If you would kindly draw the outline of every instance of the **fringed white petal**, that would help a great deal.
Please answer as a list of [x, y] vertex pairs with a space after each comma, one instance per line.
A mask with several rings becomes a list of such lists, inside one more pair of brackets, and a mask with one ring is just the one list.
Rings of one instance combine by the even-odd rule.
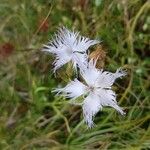
[[87, 87], [79, 81], [76, 79], [75, 80], [70, 82], [66, 87], [62, 88], [58, 88], [53, 91], [54, 92], [58, 92], [58, 94], [61, 92], [64, 94], [62, 95], [68, 98], [75, 99], [84, 94], [86, 94], [86, 91]]
[[[56, 54], [59, 52], [61, 52], [65, 49], [64, 48], [65, 46], [67, 49], [68, 45], [69, 44], [65, 43], [64, 35], [61, 35], [58, 31], [57, 35], [56, 33], [54, 37], [51, 41], [50, 40], [48, 44], [43, 46], [43, 51], [46, 51], [51, 53]], [[63, 50], [61, 49], [63, 48]]]
[[87, 68], [88, 64], [88, 56], [85, 52], [85, 54], [76, 53], [75, 56], [74, 54], [72, 58], [73, 60], [75, 70], [77, 66], [81, 69], [79, 70], [85, 70]]
[[89, 86], [95, 86], [96, 81], [98, 78], [100, 74], [99, 70], [95, 68], [96, 62], [97, 61], [91, 60], [89, 63], [87, 68], [83, 70], [81, 70], [81, 74], [83, 78]]
[[96, 84], [97, 87], [106, 88], [110, 88], [112, 86], [116, 79], [122, 77], [126, 75], [126, 72], [121, 69], [119, 69], [114, 73], [113, 73], [101, 70], [100, 71], [99, 70], [100, 74], [95, 84]]
[[56, 57], [56, 58], [54, 62], [53, 61], [54, 67], [54, 72], [62, 66], [70, 61], [71, 61], [72, 57], [72, 56], [70, 52], [70, 48], [69, 50], [68, 48], [64, 46], [64, 48], [63, 46], [61, 50], [63, 51], [57, 51], [56, 55], [55, 53]]
[[103, 106], [108, 106], [112, 107], [117, 110], [120, 114], [124, 115], [125, 114], [121, 108], [121, 106], [120, 108], [117, 104], [116, 98], [116, 94], [111, 90], [107, 90], [109, 89], [105, 90], [107, 89], [100, 89], [96, 91], [97, 95], [99, 96], [100, 104]]
[[76, 46], [75, 44], [76, 50], [76, 51], [85, 52], [87, 51], [90, 46], [100, 43], [100, 41], [96, 40], [91, 40], [88, 38], [82, 36], [78, 36], [78, 40]]
[[53, 61], [54, 67], [53, 72], [55, 73], [57, 69], [58, 69], [64, 65], [65, 64], [67, 63], [72, 59], [68, 58], [62, 58], [58, 56], [57, 56], [54, 62]]
[[84, 52], [86, 52], [90, 46], [100, 43], [100, 41], [98, 40], [90, 40], [90, 39], [83, 36], [81, 36], [80, 37], [79, 32], [75, 32], [75, 31], [72, 32], [64, 27], [63, 27], [59, 29], [58, 33], [59, 37], [62, 37], [62, 41], [64, 41], [64, 43], [70, 46], [71, 48], [72, 46], [73, 51]]
[[76, 31], [71, 32], [71, 31], [64, 27], [60, 28], [59, 28], [58, 32], [58, 36], [59, 36], [63, 44], [67, 45], [73, 48], [74, 46], [75, 44], [76, 46], [78, 35], [79, 37], [79, 32], [74, 32]]
[[102, 107], [99, 100], [99, 97], [96, 95], [91, 94], [85, 98], [83, 105], [83, 113], [84, 119], [87, 124], [89, 128], [92, 128], [94, 125], [93, 119], [97, 112], [101, 109], [102, 109]]

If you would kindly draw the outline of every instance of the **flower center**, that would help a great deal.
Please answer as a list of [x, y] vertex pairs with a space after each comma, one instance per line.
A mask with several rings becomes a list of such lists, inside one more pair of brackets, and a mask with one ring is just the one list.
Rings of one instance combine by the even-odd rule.
[[95, 89], [95, 87], [93, 86], [89, 86], [88, 89], [89, 91], [93, 92]]
[[67, 52], [69, 56], [73, 54], [73, 52], [71, 48], [69, 48], [68, 47]]

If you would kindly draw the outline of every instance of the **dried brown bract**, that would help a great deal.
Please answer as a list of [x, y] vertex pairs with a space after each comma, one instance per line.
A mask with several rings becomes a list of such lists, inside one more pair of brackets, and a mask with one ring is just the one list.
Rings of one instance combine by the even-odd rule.
[[99, 69], [104, 67], [105, 63], [106, 55], [106, 51], [104, 47], [105, 46], [99, 45], [98, 45], [95, 50], [91, 53], [89, 57], [91, 58], [89, 59], [97, 60], [97, 62], [96, 67], [99, 68]]

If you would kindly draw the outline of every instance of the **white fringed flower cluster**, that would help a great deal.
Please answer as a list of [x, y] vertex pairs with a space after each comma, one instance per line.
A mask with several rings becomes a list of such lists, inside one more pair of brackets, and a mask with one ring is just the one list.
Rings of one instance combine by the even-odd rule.
[[[121, 115], [125, 114], [121, 108], [117, 105], [116, 96], [115, 92], [112, 91], [111, 88], [116, 79], [122, 77], [126, 75], [126, 72], [121, 69], [116, 69], [118, 70], [114, 73], [108, 72], [101, 69], [97, 69], [96, 66], [96, 62], [92, 58], [89, 62], [88, 59], [88, 48], [93, 45], [100, 43], [100, 41], [96, 40], [91, 40], [88, 38], [79, 35], [79, 32], [72, 32], [64, 27], [63, 27], [58, 30], [57, 34], [55, 34], [55, 39], [54, 39], [47, 44], [49, 45], [44, 45], [44, 46], [43, 50], [51, 53], [55, 55], [57, 57], [56, 58], [54, 62], [54, 72], [58, 69], [64, 65], [69, 62], [72, 62], [74, 68], [77, 72], [77, 66], [80, 70], [80, 74], [83, 80], [83, 82], [80, 81], [76, 78], [65, 86], [64, 88], [57, 88], [52, 92], [57, 92], [57, 94], [61, 94], [66, 97], [71, 99], [72, 104], [78, 104], [82, 105], [84, 119], [87, 124], [90, 128], [93, 127], [94, 123], [93, 124], [93, 119], [97, 112], [102, 109], [103, 106], [108, 106], [112, 107], [117, 110]], [[84, 98], [83, 99], [83, 103], [78, 103], [76, 100], [80, 97]]]

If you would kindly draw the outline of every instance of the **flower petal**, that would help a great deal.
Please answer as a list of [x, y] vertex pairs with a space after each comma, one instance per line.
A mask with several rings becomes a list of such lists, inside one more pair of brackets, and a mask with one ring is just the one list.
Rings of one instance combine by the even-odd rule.
[[110, 88], [112, 86], [116, 79], [122, 77], [126, 75], [126, 72], [124, 71], [120, 68], [121, 69], [116, 69], [118, 70], [114, 73], [109, 72], [101, 70], [98, 72], [100, 73], [98, 78], [97, 79], [96, 83], [96, 87], [106, 88]]
[[74, 65], [75, 71], [77, 66], [81, 69], [79, 70], [85, 70], [87, 68], [88, 62], [88, 55], [86, 53], [82, 54], [78, 53], [75, 53], [72, 58]]
[[54, 72], [62, 66], [70, 61], [71, 61], [72, 56], [70, 52], [69, 53], [69, 48], [68, 48], [64, 46], [60, 49], [62, 50], [60, 52], [59, 50], [55, 52], [56, 58], [53, 64], [54, 64]]
[[94, 123], [93, 122], [93, 118], [100, 109], [102, 109], [102, 107], [100, 103], [99, 98], [98, 96], [91, 93], [89, 96], [88, 95], [84, 101], [83, 106], [83, 114], [85, 121], [90, 128], [93, 127]]
[[69, 57], [64, 58], [66, 57], [59, 57], [57, 54], [55, 61], [53, 62], [54, 66], [53, 72], [54, 70], [54, 72], [62, 66], [70, 61], [72, 59]]
[[75, 31], [72, 32], [64, 27], [63, 27], [59, 29], [58, 34], [59, 37], [62, 37], [62, 40], [63, 42], [71, 47], [72, 47], [73, 51], [80, 52], [86, 52], [90, 46], [100, 43], [100, 41], [98, 40], [90, 40], [90, 39], [83, 36], [81, 36], [80, 37], [79, 32], [75, 32]]
[[100, 73], [98, 69], [95, 68], [96, 62], [97, 61], [91, 60], [90, 61], [88, 65], [88, 68], [87, 68], [83, 70], [81, 70], [81, 74], [86, 83], [90, 86], [93, 86], [94, 88], [97, 78], [98, 78]]
[[108, 106], [112, 107], [117, 110], [117, 111], [123, 115], [125, 114], [121, 108], [121, 106], [120, 108], [117, 104], [116, 98], [116, 94], [111, 90], [100, 89], [96, 91], [97, 95], [99, 96], [100, 104], [103, 106]]
[[77, 37], [79, 36], [79, 32], [75, 32], [75, 31], [72, 32], [63, 26], [62, 28], [59, 28], [58, 33], [58, 37], [60, 37], [60, 41], [61, 40], [63, 44], [68, 45], [73, 48], [74, 44], [75, 46], [77, 42]]
[[58, 92], [58, 94], [61, 92], [64, 94], [62, 95], [68, 98], [75, 99], [84, 94], [86, 94], [86, 89], [87, 87], [79, 81], [76, 79], [75, 80], [70, 82], [66, 87], [62, 88], [58, 88], [52, 91], [54, 92]]
[[75, 46], [76, 47], [76, 51], [85, 52], [87, 51], [90, 46], [100, 43], [100, 41], [98, 40], [91, 40], [88, 38], [82, 36], [78, 36], [78, 40]]

